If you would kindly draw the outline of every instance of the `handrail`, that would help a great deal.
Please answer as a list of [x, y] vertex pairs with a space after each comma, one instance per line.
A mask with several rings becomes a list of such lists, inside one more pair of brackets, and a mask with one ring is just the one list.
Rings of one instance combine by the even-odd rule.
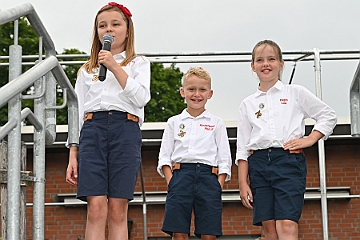
[[[0, 11], [0, 24], [4, 24], [8, 22], [15, 21], [14, 32], [14, 45], [10, 46], [9, 67], [10, 70], [9, 75], [10, 82], [0, 88], [0, 108], [9, 102], [9, 120], [0, 130], [0, 136], [4, 137], [8, 134], [9, 148], [8, 185], [8, 198], [12, 197], [7, 203], [7, 222], [6, 227], [8, 240], [16, 240], [20, 239], [20, 197], [18, 197], [20, 193], [20, 178], [20, 158], [21, 150], [19, 146], [21, 139], [20, 122], [27, 117], [34, 125], [37, 131], [34, 132], [34, 164], [33, 168], [34, 176], [38, 179], [45, 179], [45, 144], [53, 144], [56, 134], [55, 129], [56, 125], [54, 103], [56, 86], [52, 78], [52, 74], [64, 91], [68, 100], [69, 113], [69, 143], [73, 143], [78, 144], [79, 125], [78, 122], [78, 105], [75, 92], [71, 84], [57, 58], [54, 43], [36, 12], [30, 2], [16, 7]], [[42, 46], [45, 49], [46, 57], [43, 61], [38, 56], [39, 62], [25, 73], [21, 74], [22, 56], [21, 48], [18, 44], [18, 19], [25, 15], [39, 38], [39, 55], [42, 56]], [[33, 240], [44, 240], [44, 203], [45, 181], [36, 181], [34, 185], [33, 236]], [[34, 101], [34, 113], [27, 108], [21, 112], [21, 92], [34, 84], [37, 98]], [[40, 90], [46, 88], [45, 97]], [[49, 90], [54, 90], [53, 93], [48, 94]], [[40, 83], [45, 80], [45, 85]]]
[[39, 17], [31, 3], [27, 3], [22, 5], [12, 8], [6, 10], [2, 10], [0, 13], [0, 25], [13, 21], [20, 18], [24, 16], [26, 16], [34, 30], [38, 36], [43, 38], [43, 44], [46, 52], [46, 56], [51, 55], [55, 56], [56, 54], [55, 47], [53, 42], [50, 36]]
[[[200, 52], [196, 53], [190, 52], [185, 52], [181, 53], [141, 53], [138, 55], [143, 55], [150, 59], [151, 62], [156, 63], [198, 63], [243, 62], [251, 62], [251, 52]], [[319, 50], [319, 52], [322, 56], [322, 61], [351, 60], [357, 60], [360, 58], [360, 54], [359, 50]], [[314, 55], [313, 51], [283, 51], [284, 61], [289, 62], [314, 61]], [[89, 54], [59, 54], [55, 56], [59, 59], [80, 58], [89, 58]], [[33, 66], [38, 57], [37, 55], [27, 55], [22, 57], [23, 60], [34, 60], [34, 62], [23, 62], [24, 66]], [[87, 60], [78, 60], [76, 61], [60, 61], [61, 65], [83, 65]], [[0, 60], [8, 60], [8, 56], [0, 56]], [[6, 63], [0, 63], [0, 66], [6, 66], [9, 64], [5, 62]], [[230, 56], [232, 58], [224, 58]], [[198, 58], [200, 57], [206, 57], [204, 58]]]

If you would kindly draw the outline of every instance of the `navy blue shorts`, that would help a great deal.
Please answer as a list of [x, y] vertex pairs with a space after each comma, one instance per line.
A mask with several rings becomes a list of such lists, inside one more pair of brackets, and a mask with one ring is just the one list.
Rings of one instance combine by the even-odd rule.
[[171, 235], [174, 233], [184, 233], [190, 235], [190, 229], [192, 213], [194, 209], [195, 235], [200, 238], [203, 235], [214, 235], [218, 237], [222, 236], [222, 203], [221, 196], [222, 190], [216, 175], [212, 173], [212, 167], [208, 165], [197, 163], [183, 163], [179, 170], [174, 170], [173, 175], [168, 186], [168, 192], [165, 207], [165, 213], [162, 231]]
[[268, 148], [270, 149], [258, 150], [248, 157], [250, 185], [254, 199], [253, 224], [261, 227], [263, 221], [272, 220], [291, 220], [298, 223], [301, 215], [304, 202], [304, 195], [306, 188], [306, 177], [307, 173], [305, 156], [304, 153], [296, 154], [291, 154], [281, 148]]
[[91, 196], [101, 196], [105, 195], [112, 198], [123, 198], [132, 200], [141, 158], [141, 152], [142, 138], [140, 129], [138, 123], [128, 120], [126, 112], [114, 111], [105, 111], [103, 112], [95, 112], [92, 120], [85, 121], [80, 133], [78, 159], [79, 167], [78, 189], [77, 198], [86, 201], [86, 197]]

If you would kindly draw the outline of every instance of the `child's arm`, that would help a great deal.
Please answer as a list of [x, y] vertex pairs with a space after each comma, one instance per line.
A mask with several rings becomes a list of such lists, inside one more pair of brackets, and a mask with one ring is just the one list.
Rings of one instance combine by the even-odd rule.
[[164, 165], [163, 167], [162, 165], [162, 170], [166, 180], [166, 181], [168, 185], [173, 175], [170, 166], [166, 165]]
[[249, 186], [247, 182], [248, 174], [248, 162], [240, 159], [239, 161], [238, 159], [238, 177], [239, 183], [240, 197], [243, 205], [248, 208], [251, 209], [253, 209], [252, 202], [253, 202], [253, 198], [252, 193]]
[[323, 137], [324, 137], [324, 134], [316, 130], [313, 130], [309, 136], [305, 138], [295, 139], [293, 139], [285, 143], [284, 144], [284, 150], [293, 150], [305, 148], [310, 147]]

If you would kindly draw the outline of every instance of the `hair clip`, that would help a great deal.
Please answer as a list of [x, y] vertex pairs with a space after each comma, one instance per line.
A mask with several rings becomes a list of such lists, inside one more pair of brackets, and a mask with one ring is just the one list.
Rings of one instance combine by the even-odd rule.
[[109, 2], [109, 3], [101, 8], [100, 11], [109, 6], [116, 7], [118, 8], [123, 12], [126, 17], [127, 18], [129, 19], [132, 15], [129, 9], [124, 6], [121, 4], [119, 4], [115, 2]]

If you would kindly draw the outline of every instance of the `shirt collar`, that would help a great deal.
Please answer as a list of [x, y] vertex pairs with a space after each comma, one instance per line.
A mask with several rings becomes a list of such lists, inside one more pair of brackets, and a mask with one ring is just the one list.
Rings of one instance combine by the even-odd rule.
[[196, 117], [194, 117], [189, 114], [185, 108], [180, 115], [181, 119], [183, 120], [187, 118], [195, 119], [196, 118], [196, 119], [203, 118], [211, 118], [210, 113], [208, 110], [206, 110], [200, 115]]
[[[279, 80], [268, 90], [268, 92], [270, 91], [274, 91], [271, 89], [276, 89], [280, 91], [283, 88], [284, 84]], [[261, 95], [266, 94], [266, 92], [261, 91], [258, 87], [257, 90], [255, 94], [255, 97], [257, 97]]]
[[113, 55], [113, 56], [116, 61], [120, 61], [121, 59], [121, 61], [125, 59], [126, 57], [126, 51], [123, 51], [123, 52]]

